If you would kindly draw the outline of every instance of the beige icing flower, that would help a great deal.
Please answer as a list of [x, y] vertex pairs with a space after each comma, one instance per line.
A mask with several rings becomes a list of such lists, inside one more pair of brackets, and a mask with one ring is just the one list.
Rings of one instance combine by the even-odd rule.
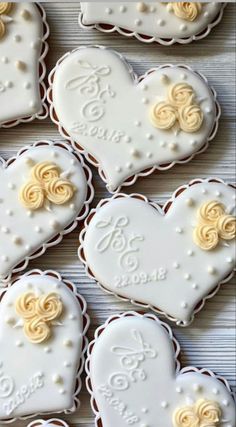
[[197, 132], [201, 127], [203, 120], [203, 113], [201, 109], [197, 104], [192, 104], [194, 105], [188, 105], [180, 107], [178, 111], [180, 128], [184, 131], [188, 133], [190, 133]]
[[211, 250], [215, 248], [218, 245], [219, 239], [218, 233], [216, 228], [217, 227], [206, 224], [202, 224], [204, 225], [200, 225], [194, 229], [193, 235], [193, 239], [194, 241], [201, 249], [206, 250]]
[[199, 2], [170, 2], [171, 6], [176, 16], [182, 19], [189, 21], [194, 21], [198, 17], [201, 12], [202, 8], [202, 4]]
[[52, 163], [48, 162], [42, 162], [37, 164], [32, 168], [31, 175], [32, 179], [41, 182], [41, 184], [45, 184], [49, 182], [50, 180], [54, 178], [58, 178], [60, 174], [58, 166]]
[[209, 201], [203, 204], [200, 208], [198, 214], [200, 221], [214, 225], [215, 225], [218, 220], [225, 212], [225, 208], [223, 204], [213, 200], [214, 201]]
[[199, 427], [199, 420], [197, 416], [194, 412], [194, 408], [186, 406], [186, 407], [181, 408], [176, 410], [173, 416], [173, 421], [174, 427]]
[[231, 240], [235, 238], [236, 234], [236, 219], [234, 216], [230, 215], [223, 215], [218, 219], [217, 223], [217, 227], [219, 235], [222, 239], [229, 240]]
[[221, 415], [221, 410], [218, 404], [218, 403], [211, 401], [201, 399], [196, 403], [195, 408], [196, 413], [200, 420], [200, 426], [203, 427], [212, 427], [217, 426], [220, 421]]
[[2, 2], [0, 2], [0, 40], [4, 37], [6, 30], [6, 26], [2, 19], [1, 20], [1, 15], [6, 15], [11, 11], [12, 7], [12, 3]]
[[59, 296], [57, 293], [50, 293], [46, 295], [42, 295], [38, 297], [32, 292], [28, 292], [21, 295], [17, 300], [15, 304], [15, 308], [18, 315], [24, 319], [24, 332], [27, 337], [31, 343], [37, 344], [46, 341], [50, 337], [51, 333], [51, 322], [61, 316], [63, 310], [63, 306]]
[[186, 83], [177, 83], [171, 87], [169, 91], [168, 96], [170, 102], [173, 106], [178, 107], [184, 106], [190, 102], [190, 100], [194, 98], [194, 92], [192, 86]]
[[153, 125], [154, 126], [160, 129], [169, 129], [173, 127], [175, 123], [177, 118], [177, 114], [175, 109], [172, 105], [165, 102], [161, 102], [158, 104], [154, 105], [154, 106], [151, 111], [150, 118]]
[[40, 208], [44, 205], [45, 197], [44, 191], [40, 184], [37, 182], [28, 182], [21, 190], [19, 196], [19, 198], [24, 207], [31, 210], [36, 210]]
[[49, 201], [58, 205], [60, 205], [65, 203], [71, 199], [74, 193], [74, 187], [72, 183], [66, 180], [54, 178], [46, 186], [47, 197]]

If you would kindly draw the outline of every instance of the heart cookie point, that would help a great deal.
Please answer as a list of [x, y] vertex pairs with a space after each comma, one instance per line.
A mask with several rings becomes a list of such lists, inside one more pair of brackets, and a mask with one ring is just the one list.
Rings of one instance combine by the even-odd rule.
[[[75, 148], [84, 153], [88, 160], [99, 167], [100, 176], [107, 184], [109, 191], [114, 192], [123, 184], [131, 185], [144, 170], [146, 175], [156, 169], [168, 169], [177, 162], [190, 160], [192, 156], [207, 147], [207, 143], [215, 134], [217, 127], [216, 111], [218, 110], [215, 94], [208, 86], [207, 80], [189, 68], [184, 66], [185, 78], [183, 82], [183, 67], [166, 65], [164, 75], [162, 67], [154, 69], [138, 79], [131, 68], [121, 55], [107, 48], [94, 46], [80, 48], [64, 56], [59, 62], [50, 75], [50, 86], [48, 98], [52, 105], [51, 114], [52, 120], [56, 122], [62, 135], [69, 138]], [[211, 113], [206, 113], [207, 108]], [[126, 101], [124, 106], [124, 96]]]
[[[33, 270], [15, 281], [2, 295], [0, 307], [0, 339], [1, 343], [0, 385], [0, 421], [17, 419], [34, 414], [70, 411], [74, 410], [81, 385], [80, 375], [83, 368], [84, 353], [86, 349], [86, 340], [85, 335], [88, 325], [88, 318], [86, 314], [86, 304], [82, 297], [77, 293], [74, 285], [68, 282], [63, 282], [59, 274], [55, 272], [47, 272], [43, 273], [38, 270]], [[74, 343], [73, 347], [64, 347], [62, 342], [66, 339], [71, 339]], [[15, 319], [15, 323], [6, 321], [7, 316]], [[16, 357], [21, 363], [21, 370], [15, 362]], [[76, 315], [76, 319], [72, 321], [70, 315]], [[64, 363], [68, 360], [70, 361], [69, 365]]]
[[[206, 299], [215, 294], [220, 283], [230, 279], [235, 261], [235, 242], [233, 236], [235, 232], [235, 220], [233, 216], [235, 205], [233, 188], [217, 180], [196, 180], [185, 186], [178, 189], [162, 210], [160, 206], [151, 204], [142, 196], [137, 197], [117, 195], [100, 203], [95, 211], [88, 217], [87, 224], [81, 235], [81, 247], [79, 253], [81, 260], [85, 263], [88, 273], [94, 277], [103, 288], [115, 295], [151, 308], [165, 315], [172, 320], [183, 326], [187, 325], [192, 321], [194, 316], [203, 306]], [[223, 223], [228, 224], [226, 235], [220, 227]], [[225, 213], [231, 211], [231, 216]], [[230, 236], [230, 240], [224, 239]]]
[[[228, 383], [206, 369], [199, 370], [193, 367], [179, 369], [179, 363], [178, 359], [180, 348], [169, 327], [150, 314], [143, 315], [133, 312], [129, 312], [111, 317], [95, 332], [95, 339], [90, 345], [88, 350], [87, 371], [88, 377], [87, 384], [94, 403], [93, 410], [102, 427], [125, 427], [127, 423], [127, 417], [139, 426], [146, 425], [155, 426], [157, 420], [161, 420], [162, 427], [181, 427], [185, 425], [181, 420], [189, 420], [189, 426], [209, 425], [216, 427], [223, 425], [226, 419], [229, 425], [235, 425], [235, 404]], [[190, 424], [191, 420], [195, 421], [195, 424]], [[218, 394], [214, 393], [217, 388]], [[210, 419], [211, 424], [207, 424]]]
[[[77, 220], [81, 219], [87, 214], [89, 204], [93, 196], [93, 188], [91, 184], [91, 173], [81, 157], [76, 157], [70, 147], [63, 142], [59, 144], [48, 141], [43, 141], [22, 150], [14, 160], [4, 164], [0, 169], [1, 186], [0, 195], [1, 201], [0, 221], [1, 225], [0, 230], [1, 237], [0, 242], [0, 278], [4, 279], [15, 271], [19, 271], [26, 266], [30, 258], [38, 256], [44, 252], [50, 240], [50, 246], [59, 242], [64, 234], [76, 226]], [[72, 226], [67, 231], [68, 225]]]

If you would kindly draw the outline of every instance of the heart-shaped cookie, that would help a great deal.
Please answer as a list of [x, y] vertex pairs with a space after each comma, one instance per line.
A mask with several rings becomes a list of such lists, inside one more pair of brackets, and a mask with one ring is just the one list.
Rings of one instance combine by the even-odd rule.
[[0, 127], [11, 127], [23, 122], [29, 122], [36, 118], [43, 119], [48, 116], [48, 111], [46, 103], [46, 87], [43, 81], [46, 73], [46, 68], [44, 60], [48, 50], [47, 40], [49, 33], [49, 28], [46, 21], [46, 15], [42, 7], [36, 3], [2, 3], [0, 10]]
[[118, 32], [127, 37], [135, 37], [139, 40], [146, 43], [158, 42], [164, 45], [171, 45], [177, 42], [182, 44], [186, 44], [195, 40], [199, 40], [205, 37], [210, 33], [211, 29], [221, 21], [225, 4], [214, 2], [205, 3], [183, 2], [153, 2], [149, 3], [141, 2], [111, 2], [109, 5], [105, 2], [81, 2], [81, 12], [79, 16], [79, 24], [84, 28], [95, 28], [105, 33]]
[[89, 324], [89, 319], [86, 313], [86, 304], [84, 299], [77, 293], [75, 285], [70, 282], [63, 280], [59, 274], [53, 271], [42, 272], [38, 270], [32, 270], [14, 281], [8, 288], [2, 289], [1, 293], [0, 314], [0, 419], [1, 423], [14, 421], [15, 419], [26, 418], [40, 413], [71, 412], [77, 408], [79, 403], [78, 397], [81, 387], [81, 381], [80, 377], [82, 373], [87, 342], [85, 335]]
[[54, 418], [53, 419], [45, 420], [40, 419], [38, 420], [33, 421], [26, 427], [69, 427], [69, 425], [64, 421], [60, 419]]
[[29, 259], [37, 257], [43, 254], [47, 248], [60, 242], [64, 234], [71, 232], [76, 226], [79, 220], [83, 219], [87, 215], [94, 192], [91, 182], [92, 176], [90, 169], [85, 165], [82, 157], [75, 154], [67, 144], [60, 142], [40, 141], [31, 146], [22, 148], [17, 156], [7, 161], [0, 160], [0, 276], [2, 280], [8, 277], [14, 272], [21, 271], [27, 266]]
[[192, 367], [187, 367], [180, 370], [180, 364], [178, 360], [180, 349], [178, 342], [173, 338], [172, 332], [168, 325], [159, 321], [155, 316], [148, 314], [143, 316], [134, 312], [127, 313], [109, 318], [105, 324], [96, 330], [94, 341], [89, 346], [86, 366], [88, 375], [87, 384], [91, 397], [92, 408], [96, 416], [95, 425], [101, 427], [125, 427], [129, 425], [139, 427], [235, 427], [235, 404], [228, 383], [222, 377], [218, 377], [212, 372], [207, 369], [199, 369]]
[[84, 154], [89, 161], [98, 167], [101, 177], [107, 184], [109, 191], [115, 191], [122, 185], [131, 185], [139, 175], [148, 175], [156, 169], [168, 169], [176, 163], [187, 162], [197, 153], [204, 150], [217, 131], [220, 110], [216, 100], [216, 94], [208, 85], [206, 79], [186, 66], [164, 66], [150, 70], [143, 76], [138, 78], [122, 56], [107, 48], [95, 46], [96, 47], [83, 47], [65, 55], [59, 61], [49, 77], [50, 85], [48, 96], [51, 107], [51, 118], [58, 126], [60, 132], [65, 138], [70, 140], [74, 147]]
[[199, 179], [179, 188], [163, 208], [148, 201], [144, 196], [118, 194], [109, 199], [102, 200], [96, 209], [92, 210], [86, 221], [86, 226], [81, 233], [79, 255], [86, 266], [87, 273], [98, 281], [102, 288], [117, 296], [153, 309], [164, 314], [172, 320], [183, 326], [187, 325], [193, 320], [194, 314], [202, 308], [206, 299], [215, 294], [220, 284], [227, 281], [232, 277], [235, 260], [235, 219], [233, 215], [235, 210], [235, 189], [217, 179], [201, 180]]

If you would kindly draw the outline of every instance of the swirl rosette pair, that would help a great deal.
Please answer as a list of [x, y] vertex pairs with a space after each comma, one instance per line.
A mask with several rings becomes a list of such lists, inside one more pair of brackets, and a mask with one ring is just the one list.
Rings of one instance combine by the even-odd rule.
[[12, 8], [12, 3], [2, 2], [0, 2], [0, 40], [3, 38], [6, 32], [6, 24], [8, 21], [8, 16], [7, 16], [10, 12]]
[[169, 2], [168, 5], [177, 17], [191, 22], [196, 20], [202, 10], [202, 4], [199, 2]]
[[219, 243], [220, 239], [227, 240], [231, 240], [235, 238], [236, 232], [236, 218], [233, 216], [225, 213], [225, 207], [223, 204], [216, 201], [211, 201], [203, 204], [200, 208], [198, 214], [199, 219], [199, 223], [194, 230], [193, 237], [194, 241], [201, 249], [206, 250], [211, 250], [215, 248]]
[[188, 406], [181, 408], [177, 409], [174, 414], [173, 419], [174, 427], [218, 427], [221, 420], [221, 414], [222, 414], [220, 406], [215, 402], [201, 399], [193, 406]]
[[156, 104], [151, 108], [150, 118], [154, 127], [164, 130], [169, 130], [175, 126], [178, 123], [179, 128], [183, 131], [189, 133], [197, 132], [201, 127], [203, 120], [203, 113], [200, 107], [195, 100], [196, 95], [193, 89], [189, 84], [183, 83], [177, 83], [169, 89], [168, 96], [168, 101], [163, 101]]
[[34, 344], [38, 344], [48, 340], [51, 335], [51, 322], [61, 316], [63, 310], [63, 306], [59, 296], [57, 293], [50, 293], [46, 295], [42, 295], [38, 297], [32, 292], [27, 292], [20, 296], [17, 300], [15, 306], [16, 311], [20, 317], [24, 318], [24, 332], [30, 342]]
[[46, 200], [54, 204], [59, 205], [65, 204], [67, 202], [71, 199], [74, 193], [75, 189], [72, 183], [68, 180], [62, 179], [60, 176], [60, 171], [58, 166], [52, 163], [46, 162], [42, 162], [37, 164], [32, 168], [31, 175], [31, 180], [23, 186], [20, 192], [19, 198], [24, 207], [31, 210], [36, 210], [42, 208], [44, 205]]

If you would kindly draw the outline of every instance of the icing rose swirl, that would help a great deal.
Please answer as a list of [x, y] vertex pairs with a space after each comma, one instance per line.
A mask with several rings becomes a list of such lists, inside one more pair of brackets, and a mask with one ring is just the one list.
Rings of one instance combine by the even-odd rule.
[[163, 129], [169, 129], [173, 127], [176, 121], [177, 117], [176, 111], [174, 107], [170, 104], [164, 102], [160, 102], [162, 103], [157, 104], [152, 108], [150, 118], [153, 125], [158, 128]]
[[196, 227], [193, 232], [193, 239], [196, 245], [198, 245], [201, 249], [206, 250], [210, 250], [215, 248], [219, 244], [220, 239], [227, 240], [233, 240], [236, 235], [236, 219], [234, 216], [226, 214], [226, 209], [223, 204], [213, 200], [205, 203], [201, 206], [198, 212], [199, 223]]
[[178, 107], [184, 106], [190, 102], [194, 95], [193, 87], [186, 83], [177, 83], [171, 87], [169, 91], [168, 96], [170, 102], [173, 106]]
[[218, 427], [221, 420], [222, 412], [220, 407], [217, 402], [201, 399], [196, 402], [194, 406], [188, 406], [177, 409], [174, 413], [172, 418], [174, 427]]
[[18, 315], [23, 318], [24, 322], [24, 332], [29, 341], [34, 344], [38, 344], [43, 342], [47, 340], [51, 335], [51, 322], [56, 319], [60, 317], [63, 311], [63, 305], [59, 295], [56, 293], [51, 293], [37, 297], [34, 293], [28, 292], [19, 296], [15, 304], [15, 309]]
[[202, 225], [199, 225], [196, 229], [195, 227], [193, 234], [193, 239], [196, 245], [197, 244], [201, 249], [206, 250], [211, 250], [215, 248], [218, 244], [219, 240], [217, 229], [213, 226], [206, 224]]
[[179, 18], [189, 21], [194, 21], [198, 17], [202, 10], [202, 6], [200, 2], [174, 2], [168, 4], [171, 5], [175, 15]]
[[54, 178], [46, 186], [47, 197], [49, 201], [58, 205], [64, 204], [72, 198], [74, 191], [74, 187], [72, 183], [66, 180]]
[[19, 199], [23, 206], [31, 210], [36, 210], [42, 208], [47, 200], [57, 205], [61, 205], [65, 203], [71, 199], [74, 195], [75, 189], [74, 185], [68, 180], [60, 178], [60, 168], [56, 164], [48, 162], [40, 162], [33, 167], [31, 171], [31, 180], [22, 187], [19, 194]]
[[202, 399], [196, 403], [195, 407], [196, 413], [200, 420], [200, 423], [201, 427], [216, 426], [220, 422], [221, 416], [221, 410], [218, 404], [218, 403]]
[[236, 218], [231, 215], [223, 215], [218, 219], [217, 223], [217, 227], [219, 235], [222, 239], [227, 240], [231, 240], [235, 238], [236, 234]]
[[188, 105], [180, 107], [178, 111], [180, 128], [185, 132], [189, 133], [193, 133], [196, 132], [201, 128], [203, 120], [203, 113], [201, 109], [197, 104], [192, 104], [194, 105]]
[[6, 22], [8, 21], [3, 21], [1, 15], [8, 15], [12, 8], [12, 3], [4, 2], [0, 2], [0, 40], [4, 37], [6, 30]]
[[36, 182], [30, 182], [25, 185], [21, 190], [19, 196], [19, 198], [23, 206], [31, 210], [36, 210], [40, 208], [44, 205], [45, 197], [44, 191], [40, 184]]

